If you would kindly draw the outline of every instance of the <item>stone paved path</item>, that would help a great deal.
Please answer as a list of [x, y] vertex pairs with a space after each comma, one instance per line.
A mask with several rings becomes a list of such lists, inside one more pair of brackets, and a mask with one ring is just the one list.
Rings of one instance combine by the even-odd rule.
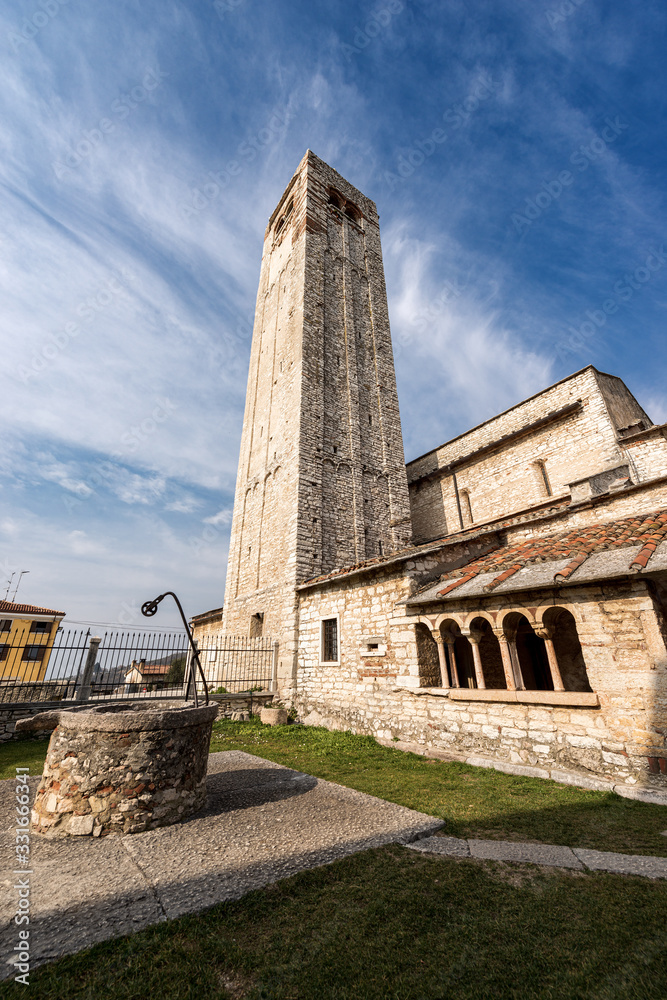
[[[210, 754], [207, 782], [207, 805], [203, 811], [183, 823], [132, 835], [103, 837], [31, 838], [30, 915], [32, 968], [61, 955], [73, 953], [101, 941], [137, 931], [159, 922], [202, 910], [294, 874], [367, 849], [391, 843], [405, 843], [443, 827], [442, 820], [278, 765], [237, 750]], [[0, 900], [0, 980], [14, 974], [9, 964], [19, 931], [13, 922], [18, 900], [17, 876], [7, 870], [14, 848], [14, 781], [0, 781], [0, 854], [4, 859]], [[30, 778], [33, 796], [40, 779]]]
[[[460, 839], [433, 835], [444, 826], [442, 820], [287, 768], [239, 751], [210, 754], [207, 783], [208, 797], [205, 810], [183, 823], [143, 833], [97, 839], [82, 836], [48, 840], [33, 834], [31, 862], [31, 968], [107, 939], [134, 932], [165, 920], [205, 909], [291, 875], [373, 847], [398, 842], [414, 850], [459, 858], [491, 859], [667, 878], [667, 859], [631, 856], [554, 846]], [[0, 980], [14, 974], [10, 962], [17, 939], [13, 920], [17, 905], [16, 876], [6, 869], [14, 850], [14, 781], [0, 781], [0, 850], [5, 860], [0, 901]], [[34, 795], [39, 778], [29, 780]]]
[[472, 839], [468, 840], [441, 836], [430, 836], [406, 845], [410, 849], [421, 852], [459, 858], [472, 858], [544, 865], [583, 870], [604, 871], [618, 874], [643, 876], [654, 879], [659, 878], [667, 879], [667, 858], [623, 854], [562, 846]]

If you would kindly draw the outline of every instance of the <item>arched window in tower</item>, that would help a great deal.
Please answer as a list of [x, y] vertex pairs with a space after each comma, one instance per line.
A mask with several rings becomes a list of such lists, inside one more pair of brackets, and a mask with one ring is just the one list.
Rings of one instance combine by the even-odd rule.
[[474, 520], [472, 510], [469, 491], [466, 489], [461, 489], [460, 494], [461, 510], [464, 526], [472, 525]]
[[341, 194], [333, 188], [329, 188], [329, 204], [342, 211], [345, 205], [345, 200]]
[[352, 203], [348, 201], [345, 205], [345, 215], [350, 219], [359, 225], [361, 214], [356, 206]]
[[293, 210], [294, 204], [293, 199], [290, 200], [284, 211], [277, 220], [275, 227], [275, 231], [276, 237], [281, 232], [288, 220]]

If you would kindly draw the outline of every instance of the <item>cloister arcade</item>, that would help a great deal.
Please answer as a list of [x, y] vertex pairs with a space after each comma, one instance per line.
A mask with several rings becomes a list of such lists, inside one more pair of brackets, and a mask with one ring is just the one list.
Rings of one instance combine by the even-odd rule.
[[574, 614], [565, 606], [550, 606], [541, 608], [518, 608], [496, 611], [447, 612], [431, 616], [421, 615], [415, 625], [420, 681], [420, 687], [467, 688], [519, 691], [567, 691], [592, 692], [589, 681]]

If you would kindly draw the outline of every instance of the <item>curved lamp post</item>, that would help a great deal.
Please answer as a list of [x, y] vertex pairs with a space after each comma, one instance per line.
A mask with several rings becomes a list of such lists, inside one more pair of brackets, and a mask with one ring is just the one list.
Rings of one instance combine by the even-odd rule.
[[[197, 647], [194, 641], [180, 602], [176, 594], [169, 591], [162, 594], [153, 600], [145, 602], [142, 606], [141, 611], [144, 616], [151, 617], [155, 615], [159, 604], [165, 597], [170, 596], [174, 599], [179, 611], [188, 637], [192, 652], [194, 661], [196, 662], [204, 688], [205, 696], [205, 703], [209, 704], [209, 693], [204, 673], [201, 664]], [[194, 695], [195, 707], [198, 707], [197, 681], [195, 677], [194, 684]]]

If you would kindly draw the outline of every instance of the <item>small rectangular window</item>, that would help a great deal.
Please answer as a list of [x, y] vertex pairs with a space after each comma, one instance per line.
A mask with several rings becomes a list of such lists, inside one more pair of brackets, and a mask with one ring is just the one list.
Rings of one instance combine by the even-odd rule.
[[322, 634], [321, 638], [322, 646], [322, 662], [338, 662], [338, 622], [337, 618], [322, 620]]
[[256, 613], [252, 615], [250, 622], [250, 637], [258, 638], [263, 636], [264, 613]]
[[6, 660], [9, 652], [10, 647], [9, 644], [0, 644], [0, 661]]
[[30, 633], [50, 633], [51, 629], [51, 623], [47, 622], [32, 621], [30, 629]]
[[0, 632], [10, 631], [12, 626], [12, 620], [0, 620]]
[[22, 661], [41, 661], [45, 655], [47, 647], [46, 646], [32, 645], [27, 645], [24, 649], [22, 657]]

